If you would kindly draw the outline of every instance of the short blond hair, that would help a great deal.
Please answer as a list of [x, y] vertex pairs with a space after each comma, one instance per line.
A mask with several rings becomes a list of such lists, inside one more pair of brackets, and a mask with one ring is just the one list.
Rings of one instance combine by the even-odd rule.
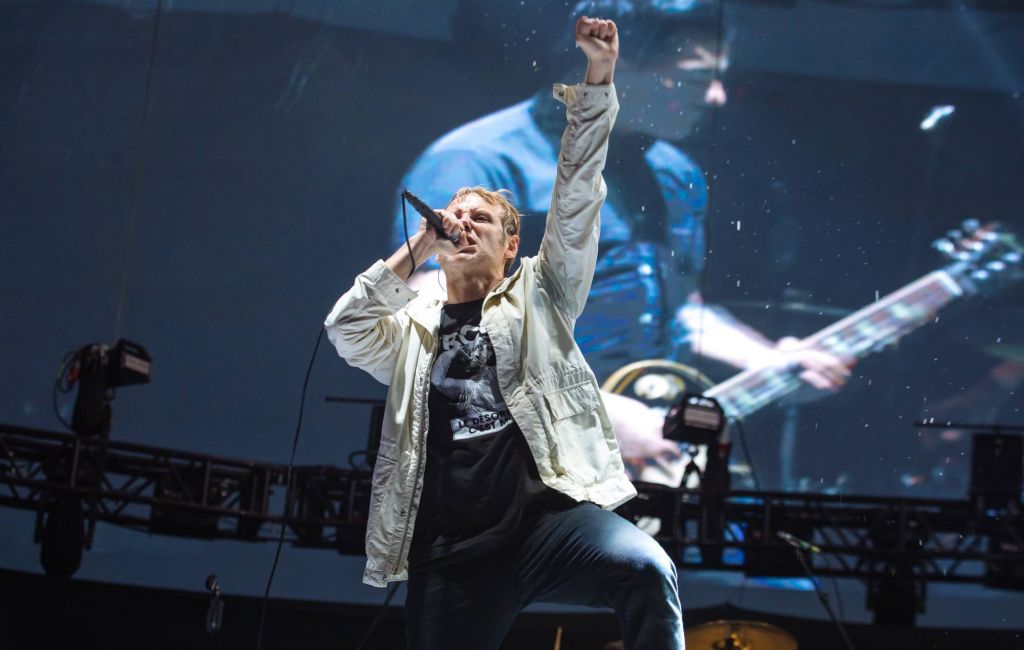
[[[448, 205], [469, 194], [474, 194], [490, 205], [499, 207], [501, 211], [501, 221], [506, 237], [519, 235], [522, 215], [508, 197], [512, 195], [511, 191], [506, 189], [490, 190], [481, 186], [462, 188], [456, 191], [451, 198]], [[506, 275], [514, 259], [506, 261], [504, 271]]]

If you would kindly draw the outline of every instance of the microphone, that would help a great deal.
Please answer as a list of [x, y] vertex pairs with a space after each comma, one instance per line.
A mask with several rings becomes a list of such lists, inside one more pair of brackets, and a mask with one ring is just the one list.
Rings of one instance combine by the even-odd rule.
[[401, 196], [403, 200], [407, 200], [411, 206], [433, 227], [439, 236], [450, 242], [457, 247], [461, 238], [460, 233], [449, 234], [445, 232], [441, 218], [424, 202], [407, 190], [403, 190]]
[[778, 531], [776, 535], [793, 548], [814, 553], [821, 553], [822, 549], [818, 546], [786, 532], [784, 531]]

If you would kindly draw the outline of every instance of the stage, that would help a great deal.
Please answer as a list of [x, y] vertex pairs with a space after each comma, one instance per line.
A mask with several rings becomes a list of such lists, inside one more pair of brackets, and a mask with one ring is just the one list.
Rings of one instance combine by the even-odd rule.
[[[1024, 4], [1007, 0], [932, 1], [564, 0], [88, 0], [60, 3], [14, 0], [0, 4], [0, 205], [5, 247], [0, 259], [0, 647], [256, 647], [264, 591], [269, 591], [263, 647], [358, 648], [416, 647], [404, 637], [406, 584], [391, 593], [362, 584], [368, 558], [378, 582], [479, 533], [462, 515], [484, 509], [496, 531], [541, 502], [540, 516], [586, 502], [609, 506], [638, 529], [665, 576], [675, 569], [687, 630], [721, 619], [764, 621], [792, 635], [801, 648], [1024, 648], [1024, 211]], [[603, 649], [621, 633], [610, 611], [533, 603], [513, 626], [503, 648]], [[492, 460], [438, 474], [438, 465], [487, 453]], [[457, 499], [442, 498], [441, 482], [469, 476]], [[207, 633], [206, 612], [220, 598], [224, 624]], [[493, 537], [519, 541], [535, 527]]]

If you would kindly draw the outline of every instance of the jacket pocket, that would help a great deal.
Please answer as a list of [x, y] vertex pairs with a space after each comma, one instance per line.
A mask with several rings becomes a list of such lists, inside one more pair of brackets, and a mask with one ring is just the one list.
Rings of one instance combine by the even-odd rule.
[[543, 394], [545, 405], [550, 417], [552, 448], [555, 452], [553, 459], [556, 468], [579, 486], [586, 488], [600, 482], [606, 475], [610, 460], [610, 450], [603, 432], [603, 423], [597, 390], [591, 382], [583, 382]]
[[597, 408], [598, 398], [596, 391], [590, 382], [582, 382], [574, 385], [544, 394], [544, 399], [550, 415], [553, 422], [570, 418], [581, 413], [592, 411]]

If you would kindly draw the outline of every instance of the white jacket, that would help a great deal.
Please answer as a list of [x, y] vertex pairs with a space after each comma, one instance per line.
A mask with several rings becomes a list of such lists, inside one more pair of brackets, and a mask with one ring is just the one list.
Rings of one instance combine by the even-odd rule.
[[[601, 174], [605, 164], [608, 140], [618, 108], [614, 85], [567, 86], [556, 84], [553, 95], [566, 104], [568, 125], [562, 136], [557, 178], [539, 256], [522, 259], [519, 270], [492, 290], [484, 300], [481, 327], [488, 332], [494, 349], [499, 390], [530, 448], [543, 483], [579, 501], [590, 501], [610, 510], [637, 494], [627, 477], [595, 377], [573, 339], [574, 323], [584, 306], [591, 284], [598, 251], [600, 211], [607, 191]], [[367, 564], [363, 582], [379, 587], [407, 577], [408, 556], [423, 485], [428, 424], [427, 401], [442, 303], [434, 297], [419, 296], [379, 260], [340, 298], [324, 323], [330, 340], [350, 365], [364, 370], [389, 387], [380, 446], [374, 473], [366, 540]]]

